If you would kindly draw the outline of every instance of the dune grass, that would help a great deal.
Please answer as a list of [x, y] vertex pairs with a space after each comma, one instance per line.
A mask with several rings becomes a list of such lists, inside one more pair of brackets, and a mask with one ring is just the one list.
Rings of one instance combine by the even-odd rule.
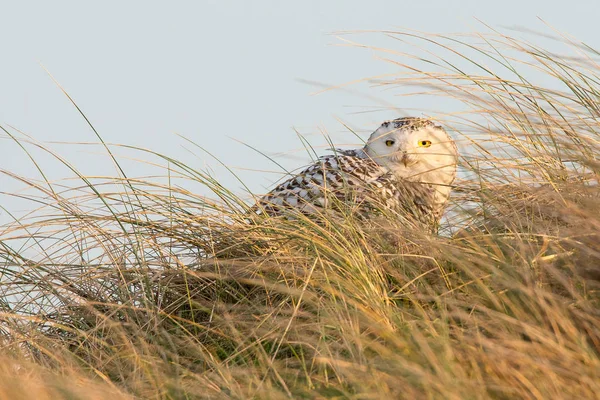
[[[245, 213], [251, 201], [227, 189], [206, 173], [158, 153], [150, 154], [169, 164], [167, 179], [130, 178], [122, 168], [116, 177], [85, 177], [70, 165], [75, 180], [57, 183], [42, 178], [12, 176], [31, 187], [25, 196], [40, 207], [0, 229], [1, 300], [3, 361], [0, 365], [0, 398], [166, 398], [295, 398], [592, 399], [600, 394], [600, 162], [600, 82], [597, 52], [581, 44], [562, 39], [577, 55], [569, 59], [502, 34], [445, 37], [403, 32], [385, 32], [391, 39], [412, 40], [427, 56], [412, 57], [389, 49], [375, 49], [398, 68], [398, 75], [376, 78], [376, 83], [449, 99], [464, 107], [460, 112], [433, 115], [457, 138], [461, 152], [461, 172], [444, 222], [437, 236], [409, 229], [399, 220], [382, 216], [366, 222], [348, 214], [345, 219], [263, 218], [250, 223]], [[199, 182], [214, 193], [209, 199], [187, 191], [174, 180]], [[5, 130], [25, 150], [37, 144], [13, 131]], [[532, 82], [524, 71], [533, 70], [550, 83], [544, 87]]]

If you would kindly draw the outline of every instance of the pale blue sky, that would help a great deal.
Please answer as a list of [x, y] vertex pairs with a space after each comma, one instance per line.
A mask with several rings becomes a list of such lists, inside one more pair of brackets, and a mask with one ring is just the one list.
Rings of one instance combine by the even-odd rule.
[[[325, 130], [341, 141], [358, 143], [340, 124], [339, 118], [365, 135], [384, 119], [397, 116], [395, 112], [362, 113], [387, 101], [400, 109], [420, 107], [409, 98], [395, 98], [392, 93], [364, 85], [353, 87], [359, 94], [336, 90], [311, 96], [318, 88], [303, 81], [315, 81], [333, 85], [392, 71], [390, 66], [376, 59], [371, 52], [343, 46], [331, 33], [341, 30], [411, 29], [443, 33], [485, 30], [475, 17], [496, 28], [520, 26], [550, 33], [538, 17], [597, 48], [600, 1], [438, 1], [196, 1], [1, 1], [0, 39], [2, 55], [0, 66], [0, 125], [16, 127], [40, 141], [96, 142], [92, 132], [40, 65], [44, 66], [78, 103], [106, 141], [141, 146], [181, 158], [198, 167], [211, 166], [222, 180], [236, 191], [240, 187], [218, 164], [174, 134], [187, 136], [233, 167], [276, 169], [267, 160], [232, 139], [243, 141], [271, 155], [281, 152], [293, 152], [278, 159], [290, 169], [308, 160], [294, 131], [294, 127], [324, 145], [318, 131]], [[115, 173], [107, 159], [90, 153], [101, 153], [100, 149], [50, 145], [87, 174]], [[36, 177], [32, 164], [9, 140], [0, 139], [0, 168]], [[240, 170], [241, 177], [256, 192], [264, 191], [278, 176]], [[70, 175], [49, 161], [43, 165], [54, 178]], [[15, 184], [8, 177], [0, 174], [0, 191], [10, 190]], [[125, 164], [134, 176], [145, 173], [142, 165]], [[377, 44], [377, 35], [355, 37], [364, 43]], [[0, 196], [3, 205], [15, 203]]]

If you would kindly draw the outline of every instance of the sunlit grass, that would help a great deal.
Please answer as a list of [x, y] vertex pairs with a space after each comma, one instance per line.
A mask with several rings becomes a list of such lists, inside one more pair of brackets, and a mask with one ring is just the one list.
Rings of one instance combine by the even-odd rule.
[[[0, 397], [10, 398], [287, 398], [291, 397], [386, 398], [596, 398], [600, 392], [600, 203], [598, 181], [600, 150], [600, 81], [595, 50], [570, 42], [578, 57], [566, 59], [528, 43], [498, 34], [448, 37], [387, 31], [390, 38], [413, 41], [419, 56], [397, 53], [390, 49], [375, 49], [398, 68], [398, 75], [377, 79], [376, 84], [449, 99], [463, 107], [458, 111], [431, 115], [452, 132], [461, 149], [461, 172], [439, 236], [408, 228], [402, 221], [383, 215], [368, 221], [355, 217], [310, 219], [299, 214], [295, 219], [261, 218], [251, 221], [246, 211], [253, 201], [226, 188], [206, 172], [162, 154], [137, 149], [153, 166], [168, 165], [161, 177], [132, 178], [119, 166], [115, 177], [85, 176], [58, 154], [13, 130], [3, 130], [36, 165], [37, 178], [5, 174], [30, 187], [22, 195], [33, 211], [0, 228], [3, 363], [0, 369]], [[59, 182], [48, 180], [29, 149], [42, 148], [70, 169], [72, 178]], [[184, 189], [187, 181], [202, 185], [214, 194], [207, 198]], [[543, 87], [529, 79], [532, 70], [551, 84]]]

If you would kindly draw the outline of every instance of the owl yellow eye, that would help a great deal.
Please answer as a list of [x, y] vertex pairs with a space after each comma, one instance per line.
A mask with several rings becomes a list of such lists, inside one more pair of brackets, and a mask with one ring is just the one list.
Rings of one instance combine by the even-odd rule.
[[385, 143], [387, 147], [389, 147], [394, 146], [392, 145], [396, 142], [392, 140], [386, 140]]
[[430, 147], [432, 144], [432, 142], [428, 140], [422, 140], [418, 142], [418, 146], [421, 147]]

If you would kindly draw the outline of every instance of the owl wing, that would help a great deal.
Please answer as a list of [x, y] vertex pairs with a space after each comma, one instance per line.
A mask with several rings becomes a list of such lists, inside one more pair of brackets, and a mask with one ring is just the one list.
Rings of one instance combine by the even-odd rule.
[[325, 209], [332, 206], [332, 201], [339, 200], [345, 203], [353, 203], [362, 201], [367, 190], [377, 179], [389, 172], [369, 158], [362, 158], [358, 151], [347, 150], [335, 152], [336, 154], [324, 156], [295, 176], [280, 184], [260, 200], [252, 210], [259, 214], [266, 213], [270, 215], [278, 215], [291, 208], [309, 214], [321, 212]]

